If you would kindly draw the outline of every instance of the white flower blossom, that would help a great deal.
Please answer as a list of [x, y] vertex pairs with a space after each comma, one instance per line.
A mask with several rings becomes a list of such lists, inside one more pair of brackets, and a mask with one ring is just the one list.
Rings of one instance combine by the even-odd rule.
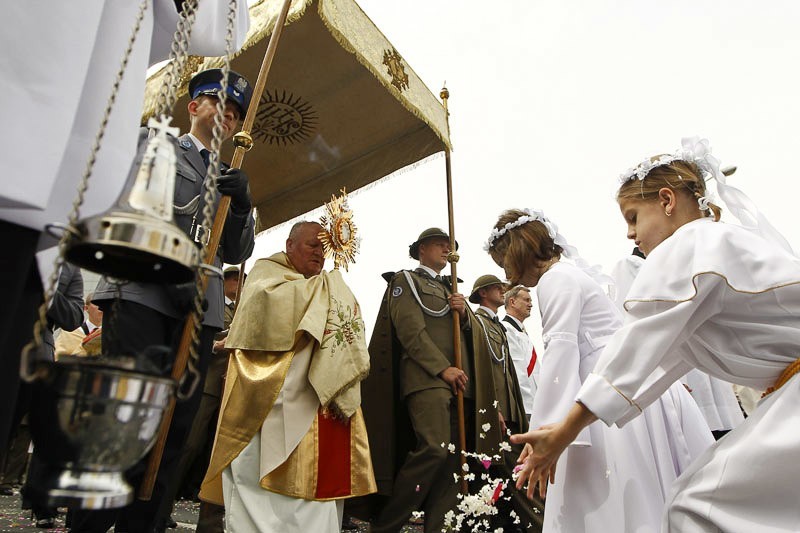
[[512, 450], [511, 445], [507, 442], [504, 441], [499, 444], [499, 449], [506, 452], [511, 452]]
[[488, 432], [490, 430], [491, 426], [491, 424], [490, 423], [486, 423], [481, 426], [481, 427], [484, 432]]
[[455, 445], [451, 443], [450, 443], [447, 448], [449, 452], [449, 453], [454, 454], [455, 452]]

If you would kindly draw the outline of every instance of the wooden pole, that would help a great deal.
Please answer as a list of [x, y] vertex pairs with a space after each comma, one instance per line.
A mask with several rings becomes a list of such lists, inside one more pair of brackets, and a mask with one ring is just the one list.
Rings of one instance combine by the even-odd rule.
[[[450, 252], [447, 256], [451, 266], [451, 293], [458, 293], [457, 262], [459, 258], [456, 248], [454, 232], [454, 216], [450, 149], [446, 147], [445, 156], [448, 213], [450, 244]], [[463, 370], [461, 347], [461, 332], [460, 317], [457, 311], [452, 311], [453, 323], [454, 364], [459, 370]], [[460, 452], [465, 452], [466, 448], [465, 416], [463, 392], [458, 389], [457, 397], [458, 435]], [[468, 491], [467, 481], [464, 476], [465, 472], [463, 468], [466, 463], [466, 458], [464, 454], [460, 453], [460, 461], [462, 468], [460, 473], [462, 494], [466, 495]], [[449, 134], [449, 116], [448, 105], [449, 91], [444, 86], [439, 93], [442, 100], [448, 122], [448, 136]]]
[[[250, 134], [258, 107], [285, 23], [292, 0], [285, 0], [269, 41], [242, 127], [241, 131], [234, 135], [235, 149], [230, 168], [241, 168], [245, 153], [254, 145]], [[141, 500], [150, 500], [162, 457], [175, 406], [175, 400], [173, 396], [165, 410], [156, 442], [149, 455], [147, 468], [137, 496]], [[230, 206], [230, 196], [222, 196], [216, 212], [206, 255], [204, 259], [204, 264], [213, 264], [217, 253], [221, 236]], [[194, 325], [190, 316], [185, 323], [171, 375], [173, 379], [180, 380], [184, 373], [188, 362]], [[208, 276], [201, 270], [199, 275], [203, 295], [208, 285]]]

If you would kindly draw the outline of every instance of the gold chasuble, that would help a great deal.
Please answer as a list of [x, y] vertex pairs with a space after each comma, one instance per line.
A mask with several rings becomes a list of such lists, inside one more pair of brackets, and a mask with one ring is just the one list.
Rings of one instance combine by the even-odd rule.
[[[307, 279], [294, 269], [284, 252], [256, 262], [248, 276], [226, 345], [232, 349], [212, 458], [200, 495], [203, 500], [223, 505], [221, 474], [261, 430], [262, 450], [283, 449], [282, 439], [290, 437], [262, 429], [285, 385], [313, 397], [309, 428], [302, 427], [298, 443], [292, 442], [287, 446], [285, 461], [262, 452], [260, 485], [263, 489], [288, 496], [309, 500], [332, 500], [370, 494], [376, 490], [365, 426], [361, 410], [360, 382], [369, 374], [369, 357], [364, 337], [364, 326], [357, 301], [336, 269]], [[274, 446], [264, 446], [272, 438]]]

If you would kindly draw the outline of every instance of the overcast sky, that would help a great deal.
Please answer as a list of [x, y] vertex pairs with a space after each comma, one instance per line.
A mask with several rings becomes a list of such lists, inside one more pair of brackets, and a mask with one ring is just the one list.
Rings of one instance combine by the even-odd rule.
[[[471, 0], [361, 0], [359, 4], [436, 95], [445, 79], [450, 92], [452, 158], [454, 179], [456, 238], [461, 244], [458, 276], [465, 280], [461, 292], [468, 293], [475, 278], [488, 272], [504, 277], [481, 247], [501, 210], [513, 207], [541, 207], [588, 261], [602, 264], [606, 272], [632, 248], [614, 198], [618, 175], [648, 156], [677, 150], [682, 136], [698, 135], [708, 138], [722, 165], [737, 165], [738, 171], [728, 182], [746, 191], [795, 247], [800, 250], [795, 154], [800, 143], [799, 3], [794, 1], [694, 0], [477, 1]], [[415, 267], [407, 248], [423, 228], [447, 225], [444, 161], [441, 157], [350, 197], [362, 240], [362, 251], [346, 278], [360, 302], [370, 331], [385, 287], [381, 272]], [[288, 226], [258, 237], [254, 259], [282, 249]], [[535, 311], [528, 328], [535, 330], [538, 318]]]

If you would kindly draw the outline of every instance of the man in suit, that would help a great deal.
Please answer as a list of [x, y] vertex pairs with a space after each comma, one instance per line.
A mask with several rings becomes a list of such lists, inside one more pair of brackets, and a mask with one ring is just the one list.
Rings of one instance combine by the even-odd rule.
[[[482, 341], [487, 350], [475, 352], [490, 356], [496, 396], [498, 401], [498, 416], [503, 436], [528, 431], [528, 420], [524, 411], [518, 378], [509, 350], [509, 344], [506, 332], [497, 315], [498, 308], [504, 304], [504, 294], [505, 286], [497, 276], [488, 274], [479, 277], [475, 282], [469, 298], [469, 302], [480, 305], [475, 313], [481, 329]], [[543, 506], [542, 502], [535, 502], [527, 499], [524, 493], [517, 490], [513, 483], [509, 482], [505, 490], [511, 497], [510, 503], [500, 498], [497, 503], [499, 513], [492, 518], [492, 526], [500, 528], [504, 531], [540, 531]], [[492, 476], [511, 480], [516, 461], [522, 450], [522, 446], [514, 445], [511, 451], [501, 451], [503, 461], [490, 467]], [[520, 523], [515, 525], [509, 516], [512, 507], [520, 518]], [[538, 512], [534, 511], [534, 507], [538, 507]]]
[[[399, 353], [385, 357], [376, 348], [376, 338], [384, 334], [385, 328], [377, 323], [370, 346], [373, 371], [361, 391], [376, 473], [387, 465], [402, 464], [396, 472], [380, 473], [379, 492], [390, 496], [370, 526], [373, 533], [398, 532], [415, 510], [425, 511], [425, 532], [441, 531], [444, 525], [444, 514], [456, 508], [459, 486], [452, 477], [460, 471], [458, 454], [448, 452], [447, 444], [458, 444], [457, 391], [464, 392], [468, 450], [500, 441], [499, 424], [491, 424], [496, 433], [480, 442], [474, 433], [485, 421], [477, 411], [492, 412], [494, 393], [488, 361], [476, 361], [471, 350], [471, 317], [463, 295], [451, 292], [439, 275], [446, 265], [450, 247], [449, 236], [440, 228], [429, 228], [421, 233], [416, 241], [409, 246], [409, 255], [420, 263], [415, 270], [398, 272], [391, 278], [385, 299], [392, 331], [398, 342]], [[382, 418], [395, 418], [394, 424], [399, 426], [404, 415], [401, 410], [406, 411], [417, 442], [404, 457], [396, 442], [407, 439], [408, 435], [397, 435], [388, 442], [385, 436], [403, 432], [379, 427]], [[453, 310], [460, 316], [462, 369], [455, 367], [454, 354]], [[402, 399], [384, 401], [379, 394], [391, 394], [396, 386]], [[391, 360], [399, 357], [396, 374], [386, 373], [394, 364]], [[395, 401], [401, 408], [392, 409]]]
[[532, 412], [534, 398], [537, 390], [535, 369], [536, 357], [534, 346], [524, 326], [523, 322], [530, 317], [533, 305], [530, 290], [521, 284], [509, 289], [504, 296], [504, 309], [506, 313], [502, 321], [503, 325], [506, 329], [510, 355], [515, 367], [526, 415], [529, 421]]
[[[103, 352], [110, 355], [131, 354], [138, 357], [137, 362], [168, 374], [195, 291], [194, 282], [181, 285], [130, 282], [118, 285], [102, 277], [95, 292], [95, 300], [104, 312]], [[176, 223], [187, 234], [198, 239], [206, 238], [210, 228], [202, 228], [203, 184], [205, 180], [222, 74], [218, 68], [197, 73], [190, 82], [188, 90], [193, 99], [187, 105], [191, 123], [189, 133], [176, 140], [176, 177], [174, 197]], [[182, 448], [188, 436], [203, 390], [202, 381], [191, 398], [177, 403], [152, 498], [147, 502], [138, 500], [122, 510], [82, 511], [73, 513], [72, 531], [105, 531], [116, 522], [116, 531], [162, 531], [166, 517], [159, 513], [161, 498], [168, 494]], [[254, 226], [247, 175], [241, 169], [227, 169], [216, 179], [219, 193], [232, 198], [214, 265], [220, 268], [224, 262], [237, 264], [250, 256], [254, 245]], [[200, 334], [198, 371], [204, 376], [210, 360], [214, 337], [224, 326], [223, 281], [211, 274], [205, 298], [207, 305]], [[223, 117], [223, 141], [232, 137], [249, 104], [253, 89], [244, 77], [231, 70], [228, 80], [226, 105]], [[127, 473], [135, 488], [141, 480], [145, 463], [144, 459]], [[134, 165], [129, 179], [133, 179], [139, 167]], [[155, 358], [153, 347], [161, 347]], [[145, 141], [145, 130], [139, 140]], [[143, 156], [141, 148], [136, 161]]]

